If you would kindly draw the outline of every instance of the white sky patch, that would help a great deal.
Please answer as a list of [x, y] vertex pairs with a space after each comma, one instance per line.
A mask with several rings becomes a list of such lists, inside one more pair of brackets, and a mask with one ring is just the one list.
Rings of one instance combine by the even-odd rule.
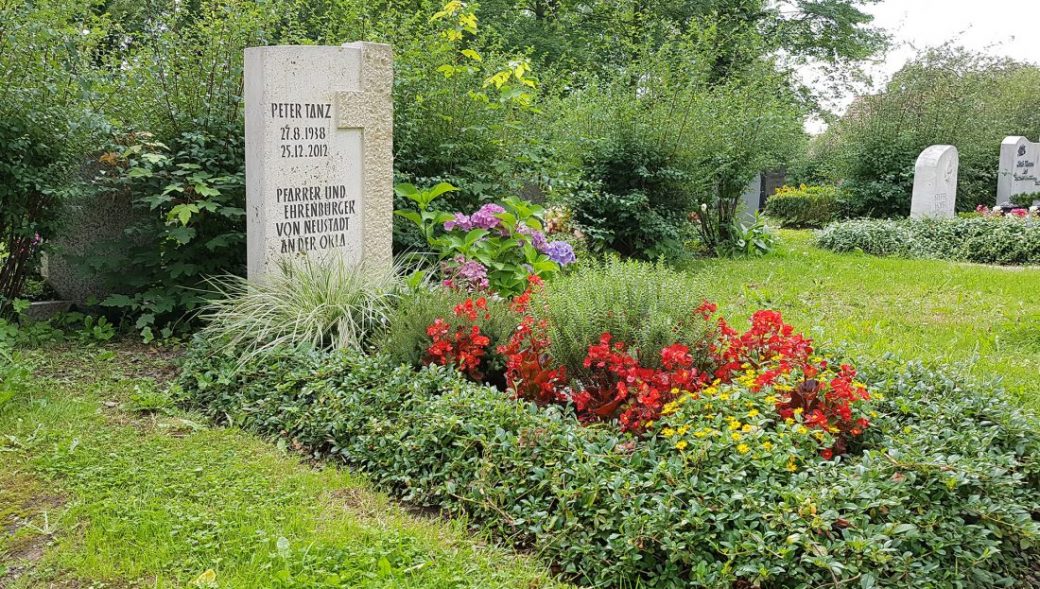
[[[866, 70], [873, 82], [873, 89], [877, 89], [922, 49], [939, 46], [951, 41], [970, 50], [1040, 64], [1040, 0], [885, 0], [879, 4], [866, 7], [867, 11], [875, 16], [875, 25], [888, 31], [892, 35], [893, 47], [881, 60], [867, 66]], [[855, 97], [855, 93], [845, 93], [829, 105], [840, 114]], [[819, 76], [814, 67], [802, 68], [802, 75], [812, 86]], [[825, 126], [819, 121], [809, 121], [805, 127], [811, 132], [820, 132]]]

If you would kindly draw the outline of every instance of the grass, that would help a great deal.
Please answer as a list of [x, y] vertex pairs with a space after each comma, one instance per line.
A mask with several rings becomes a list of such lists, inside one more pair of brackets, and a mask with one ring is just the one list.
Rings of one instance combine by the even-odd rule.
[[172, 373], [168, 360], [155, 350], [116, 348], [81, 348], [37, 353], [38, 369], [28, 392], [0, 410], [0, 588], [19, 589], [34, 587], [194, 587], [253, 588], [264, 587], [539, 588], [556, 587], [549, 572], [536, 568], [521, 556], [481, 545], [467, 534], [465, 523], [413, 516], [369, 489], [363, 479], [337, 468], [316, 469], [300, 462], [297, 456], [237, 430], [208, 428], [197, 416], [177, 411], [160, 383]]
[[708, 294], [727, 315], [747, 315], [759, 308], [778, 309], [790, 323], [828, 345], [843, 346], [854, 355], [878, 356], [889, 353], [908, 360], [955, 364], [977, 377], [1002, 377], [1005, 386], [1027, 407], [1040, 411], [1040, 268], [1011, 268], [925, 260], [910, 260], [828, 252], [814, 247], [808, 231], [782, 231], [783, 246], [776, 253], [757, 259], [699, 261], [689, 267], [704, 277]]

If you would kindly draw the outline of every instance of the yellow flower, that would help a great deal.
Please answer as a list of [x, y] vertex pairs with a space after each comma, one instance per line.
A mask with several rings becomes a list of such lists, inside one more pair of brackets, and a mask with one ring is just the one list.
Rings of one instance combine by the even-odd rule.
[[794, 458], [792, 456], [791, 459], [790, 457], [786, 466], [786, 470], [790, 472], [794, 472], [797, 470], [797, 466]]
[[742, 425], [740, 421], [736, 420], [731, 420], [728, 425], [730, 430], [736, 430], [741, 429]]
[[747, 418], [753, 418], [757, 417], [760, 413], [757, 409], [752, 409], [752, 410], [748, 412], [747, 416], [749, 417]]
[[719, 395], [719, 399], [723, 401], [728, 401], [730, 397], [728, 393], [723, 393]]
[[669, 428], [664, 428], [661, 433], [663, 437], [669, 438], [675, 435], [675, 431], [673, 428], [667, 427]]
[[752, 431], [754, 428], [753, 426], [749, 424], [745, 424], [741, 429], [744, 433], [748, 433]]
[[678, 409], [678, 404], [675, 402], [666, 403], [662, 409], [662, 415], [670, 415], [675, 413]]
[[679, 450], [683, 450], [688, 446], [688, 442], [685, 440], [680, 440], [675, 444], [675, 448]]
[[734, 441], [739, 441], [743, 438], [742, 437], [741, 433], [737, 432], [733, 432], [731, 435], [731, 439]]
[[764, 402], [768, 404], [775, 404], [778, 398], [772, 395], [770, 395], [764, 398]]
[[794, 424], [794, 419], [792, 418], [787, 418], [786, 417], [785, 422], [787, 425], [791, 425]]
[[809, 430], [803, 425], [799, 425], [795, 428], [795, 432], [799, 434], [804, 434], [808, 433]]
[[710, 435], [710, 430], [701, 429], [694, 433], [693, 435], [698, 438], [702, 438], [707, 436]]
[[748, 453], [750, 451], [750, 447], [747, 444], [741, 443], [736, 448], [739, 453], [744, 454]]
[[818, 440], [822, 441], [825, 437], [825, 433], [821, 430], [817, 430], [813, 432], [814, 437]]
[[793, 410], [793, 413], [796, 415], [802, 415], [804, 411], [804, 408], [798, 407]]
[[680, 389], [676, 388], [674, 388], [670, 391], [673, 395], [677, 395], [680, 393]]
[[677, 428], [676, 433], [681, 436], [684, 435], [689, 431], [690, 427], [689, 425], [684, 425]]
[[762, 448], [767, 451], [768, 451], [772, 450], [773, 446], [773, 442], [766, 440], [768, 441], [763, 442], [762, 444]]

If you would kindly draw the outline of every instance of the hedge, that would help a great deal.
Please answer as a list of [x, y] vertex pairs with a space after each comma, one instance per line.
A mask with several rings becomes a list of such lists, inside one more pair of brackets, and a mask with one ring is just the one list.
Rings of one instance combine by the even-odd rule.
[[178, 386], [186, 402], [219, 421], [282, 438], [314, 457], [336, 460], [367, 473], [376, 484], [412, 503], [470, 515], [503, 543], [530, 550], [576, 582], [594, 586], [695, 587], [990, 587], [1040, 583], [1040, 425], [997, 392], [913, 365], [885, 361], [870, 368], [862, 379], [883, 396], [861, 452], [830, 461], [818, 460], [795, 472], [759, 469], [749, 462], [701, 462], [678, 453], [660, 438], [633, 439], [608, 426], [581, 426], [566, 408], [541, 409], [509, 398], [497, 390], [468, 383], [451, 370], [433, 367], [417, 372], [378, 356], [273, 351], [237, 371], [237, 359], [197, 343], [186, 361]]
[[803, 184], [798, 187], [783, 186], [767, 201], [766, 214], [784, 227], [797, 228], [820, 228], [838, 218], [840, 209], [837, 187], [828, 185], [808, 186]]
[[944, 219], [854, 220], [829, 225], [817, 234], [816, 241], [820, 247], [839, 252], [860, 251], [874, 255], [919, 258], [931, 258], [980, 263], [1008, 265], [1040, 264], [1040, 221], [1032, 219], [971, 217]]

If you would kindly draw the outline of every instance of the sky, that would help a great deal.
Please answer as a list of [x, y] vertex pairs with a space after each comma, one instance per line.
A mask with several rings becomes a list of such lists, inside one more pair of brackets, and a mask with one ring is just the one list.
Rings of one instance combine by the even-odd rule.
[[[884, 0], [878, 4], [866, 7], [867, 11], [875, 16], [875, 24], [889, 32], [893, 39], [893, 47], [883, 59], [866, 68], [876, 84], [882, 83], [916, 54], [916, 50], [939, 45], [951, 40], [970, 49], [1040, 64], [1040, 0]], [[839, 113], [855, 97], [848, 94], [837, 105]], [[809, 131], [819, 131], [819, 122], [808, 125]]]

